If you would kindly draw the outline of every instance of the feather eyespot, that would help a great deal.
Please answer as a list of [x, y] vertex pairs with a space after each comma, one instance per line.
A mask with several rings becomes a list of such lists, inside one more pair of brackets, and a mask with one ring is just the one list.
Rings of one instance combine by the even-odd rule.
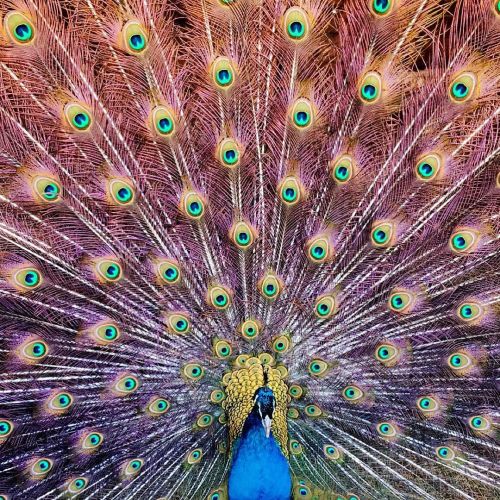
[[474, 367], [475, 365], [473, 358], [469, 354], [462, 350], [451, 354], [448, 358], [447, 361], [448, 366], [456, 376], [461, 376], [467, 375]]
[[235, 82], [236, 76], [236, 72], [233, 64], [229, 58], [225, 57], [218, 57], [212, 64], [212, 78], [215, 85], [218, 89], [226, 90], [232, 87]]
[[314, 312], [317, 317], [321, 319], [327, 319], [338, 313], [338, 304], [336, 296], [332, 294], [325, 294], [318, 297], [315, 302], [314, 308]]
[[167, 327], [168, 331], [173, 334], [185, 334], [189, 332], [191, 326], [189, 317], [186, 313], [176, 312], [171, 312], [166, 315]]
[[188, 191], [183, 194], [180, 207], [183, 213], [190, 219], [194, 220], [198, 220], [202, 218], [204, 214], [205, 210], [205, 203], [202, 197], [197, 192], [193, 191]]
[[331, 176], [336, 183], [340, 185], [347, 184], [352, 178], [354, 174], [354, 161], [351, 155], [342, 155], [341, 157], [331, 162], [330, 167]]
[[33, 460], [30, 464], [28, 468], [28, 472], [32, 479], [36, 480], [40, 480], [45, 478], [49, 473], [52, 469], [54, 465], [54, 461], [48, 458], [38, 458]]
[[321, 409], [316, 405], [314, 404], [310, 404], [305, 407], [305, 414], [309, 417], [316, 418], [314, 417], [319, 417], [324, 414], [323, 413]]
[[141, 470], [144, 464], [144, 460], [140, 458], [135, 458], [122, 464], [121, 470], [121, 474], [124, 479], [129, 479], [137, 475]]
[[299, 411], [295, 408], [289, 408], [287, 412], [287, 417], [293, 419], [295, 419], [299, 418]]
[[80, 448], [83, 453], [90, 454], [96, 452], [100, 447], [103, 443], [104, 437], [102, 433], [94, 431], [84, 433], [80, 439]]
[[380, 74], [376, 72], [372, 71], [365, 74], [363, 77], [359, 86], [359, 96], [361, 100], [364, 104], [373, 104], [377, 102], [381, 97], [382, 93], [382, 79]]
[[388, 439], [393, 438], [396, 436], [397, 432], [397, 428], [392, 423], [388, 422], [382, 422], [378, 424], [377, 424], [376, 428], [379, 435], [384, 438]]
[[314, 377], [320, 377], [326, 374], [328, 370], [329, 366], [328, 363], [320, 359], [314, 359], [309, 363], [308, 368], [309, 374]]
[[447, 461], [447, 462], [452, 461], [455, 459], [456, 455], [455, 451], [451, 448], [447, 446], [440, 446], [435, 449], [436, 454], [440, 460]]
[[310, 22], [307, 14], [301, 7], [291, 7], [285, 12], [284, 19], [284, 27], [287, 38], [294, 42], [302, 42], [310, 35]]
[[258, 321], [252, 320], [246, 320], [241, 324], [239, 329], [242, 335], [245, 339], [250, 340], [255, 338], [259, 335], [260, 331], [260, 325]]
[[123, 206], [128, 206], [133, 204], [135, 200], [135, 191], [133, 187], [126, 181], [122, 179], [118, 179], [114, 178], [109, 180], [108, 185], [108, 190], [111, 200], [114, 205]]
[[0, 444], [6, 441], [8, 438], [12, 433], [14, 429], [14, 425], [12, 421], [3, 418], [1, 419], [0, 420]]
[[287, 206], [291, 207], [297, 205], [304, 197], [304, 189], [300, 181], [296, 176], [291, 175], [284, 178], [278, 187], [279, 196], [282, 202]]
[[283, 354], [287, 352], [291, 347], [291, 341], [289, 336], [285, 334], [284, 335], [280, 335], [273, 339], [272, 344], [273, 351], [279, 354]]
[[130, 54], [135, 55], [141, 54], [147, 49], [149, 41], [144, 28], [138, 20], [129, 20], [124, 26], [122, 30], [123, 42], [125, 50]]
[[480, 433], [478, 434], [490, 432], [493, 428], [493, 424], [489, 417], [482, 415], [476, 415], [468, 418], [468, 424], [471, 429], [475, 432]]
[[4, 22], [4, 28], [11, 41], [18, 45], [28, 45], [33, 42], [35, 35], [35, 30], [32, 21], [25, 15], [18, 11], [10, 11], [5, 15]]
[[14, 286], [21, 292], [25, 292], [36, 289], [42, 285], [43, 279], [41, 274], [36, 268], [32, 267], [27, 267], [25, 268], [17, 269], [13, 274], [11, 279]]
[[342, 453], [339, 448], [331, 444], [325, 444], [323, 447], [323, 452], [326, 458], [330, 460], [337, 461], [341, 459], [342, 457]]
[[122, 278], [123, 274], [122, 268], [119, 262], [114, 259], [104, 258], [97, 260], [95, 265], [95, 269], [97, 277], [99, 282], [104, 283], [113, 283], [117, 282]]
[[420, 412], [422, 416], [428, 418], [436, 416], [440, 410], [440, 405], [437, 399], [431, 396], [424, 396], [417, 399], [417, 407]]
[[384, 17], [389, 15], [392, 11], [394, 6], [395, 0], [369, 0], [368, 4], [371, 12], [378, 17]]
[[350, 385], [345, 387], [342, 391], [342, 395], [344, 398], [346, 400], [353, 403], [359, 403], [364, 399], [366, 395], [362, 389], [355, 385]]
[[475, 229], [468, 227], [463, 227], [455, 230], [450, 237], [449, 242], [449, 246], [452, 252], [459, 255], [466, 254], [470, 253], [475, 250], [479, 242], [479, 233]]
[[73, 102], [69, 102], [64, 107], [64, 115], [67, 123], [74, 131], [78, 132], [82, 132], [87, 131], [91, 126], [93, 121], [89, 110], [82, 106], [81, 104]]
[[379, 248], [386, 248], [390, 247], [394, 245], [396, 241], [396, 227], [394, 223], [389, 221], [383, 221], [372, 224], [371, 232], [371, 242], [374, 247]]
[[62, 189], [60, 183], [56, 180], [50, 177], [44, 176], [36, 176], [33, 180], [32, 184], [34, 193], [37, 199], [43, 202], [48, 203], [55, 203], [60, 201]]
[[153, 417], [159, 416], [165, 414], [170, 408], [170, 404], [165, 398], [159, 397], [153, 397], [148, 404], [146, 410], [149, 415]]
[[178, 283], [181, 277], [181, 274], [179, 265], [176, 261], [168, 259], [158, 261], [156, 268], [157, 275], [160, 283], [169, 285], [173, 285]]
[[105, 345], [109, 344], [119, 339], [121, 335], [120, 329], [114, 323], [106, 322], [95, 327], [92, 331], [94, 339], [96, 340], [98, 344]]
[[450, 84], [449, 89], [449, 96], [453, 103], [460, 103], [465, 102], [469, 100], [474, 97], [477, 85], [477, 77], [474, 73], [470, 72], [463, 72], [454, 78]]
[[304, 394], [304, 389], [300, 386], [296, 384], [293, 384], [289, 387], [288, 392], [291, 397], [295, 399], [300, 399]]
[[208, 290], [206, 299], [208, 304], [216, 309], [221, 310], [225, 310], [231, 305], [232, 301], [232, 292], [227, 288], [221, 285], [214, 285], [216, 286], [211, 286]]
[[67, 482], [66, 491], [67, 493], [71, 495], [75, 495], [79, 493], [85, 489], [89, 483], [88, 479], [84, 477], [77, 477]]
[[295, 127], [300, 130], [307, 130], [313, 125], [314, 121], [314, 117], [315, 113], [312, 104], [308, 99], [304, 98], [300, 98], [296, 100], [291, 109], [291, 116], [292, 122]]
[[224, 359], [229, 357], [232, 353], [232, 347], [230, 343], [228, 341], [224, 340], [218, 340], [214, 343], [213, 350], [214, 354], [220, 359]]
[[311, 489], [306, 485], [304, 484], [298, 484], [294, 489], [294, 494], [293, 498], [301, 498], [305, 500], [309, 500], [313, 498]]
[[334, 251], [333, 246], [326, 235], [320, 234], [310, 239], [306, 244], [306, 254], [309, 261], [315, 264], [320, 264], [324, 263], [328, 261], [333, 257]]
[[[218, 488], [218, 489], [211, 491], [207, 497], [206, 500], [227, 500], [227, 496], [223, 488]], [[235, 0], [218, 0], [221, 2], [229, 4], [233, 2]]]
[[387, 343], [383, 343], [376, 348], [375, 352], [375, 356], [378, 361], [382, 364], [387, 367], [393, 367], [398, 363], [401, 353], [399, 348], [393, 344]]
[[388, 306], [390, 310], [399, 313], [408, 313], [412, 311], [415, 305], [416, 297], [412, 292], [404, 290], [396, 290], [389, 296]]
[[182, 369], [182, 373], [188, 380], [195, 381], [199, 381], [204, 375], [204, 369], [199, 364], [195, 363], [187, 363]]
[[239, 165], [241, 153], [239, 144], [234, 139], [230, 138], [226, 138], [219, 143], [218, 148], [217, 155], [218, 159], [223, 166], [230, 168], [234, 168]]
[[50, 397], [45, 404], [45, 407], [48, 412], [57, 415], [61, 415], [67, 413], [74, 404], [74, 398], [70, 393], [62, 391], [63, 392], [57, 392]]
[[44, 359], [49, 353], [49, 348], [46, 342], [39, 338], [33, 339], [34, 338], [26, 340], [19, 348], [17, 352], [18, 352], [18, 357], [20, 360], [29, 364], [34, 364], [38, 363]]
[[197, 448], [189, 453], [186, 457], [186, 460], [187, 464], [192, 465], [199, 463], [203, 456], [203, 452], [201, 448]]
[[225, 400], [226, 396], [225, 392], [219, 389], [216, 389], [211, 392], [210, 397], [210, 402], [215, 403], [213, 404], [218, 404]]
[[293, 439], [291, 439], [289, 443], [289, 448], [290, 452], [294, 455], [298, 455], [302, 454], [303, 451], [302, 446], [297, 440]]
[[232, 241], [238, 248], [242, 250], [246, 250], [250, 248], [254, 243], [256, 238], [256, 231], [251, 225], [244, 221], [240, 221], [235, 223], [232, 227], [230, 231], [230, 237]]
[[277, 299], [281, 292], [283, 288], [283, 284], [280, 278], [274, 273], [274, 272], [270, 271], [259, 281], [258, 286], [259, 291], [264, 298], [269, 300], [273, 300]]
[[425, 182], [430, 182], [441, 176], [443, 164], [443, 160], [441, 156], [437, 153], [429, 153], [419, 159], [416, 165], [416, 175], [418, 180]]
[[135, 376], [130, 374], [126, 374], [119, 377], [114, 383], [112, 387], [112, 391], [116, 396], [121, 397], [125, 397], [135, 392], [139, 389], [140, 385], [140, 380]]
[[164, 138], [168, 138], [173, 137], [176, 131], [176, 123], [173, 111], [169, 108], [165, 106], [160, 105], [152, 109], [151, 115], [151, 120], [153, 129], [157, 136]]
[[212, 425], [213, 421], [213, 416], [207, 413], [208, 414], [203, 414], [199, 416], [196, 422], [196, 426], [201, 429], [206, 428]]

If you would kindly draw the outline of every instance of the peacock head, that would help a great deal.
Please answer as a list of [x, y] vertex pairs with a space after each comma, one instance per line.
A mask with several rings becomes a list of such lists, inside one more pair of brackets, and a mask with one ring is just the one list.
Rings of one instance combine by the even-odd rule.
[[260, 418], [266, 434], [266, 437], [269, 438], [270, 434], [273, 415], [276, 407], [276, 400], [273, 391], [267, 385], [256, 389], [254, 396], [254, 406], [253, 410]]

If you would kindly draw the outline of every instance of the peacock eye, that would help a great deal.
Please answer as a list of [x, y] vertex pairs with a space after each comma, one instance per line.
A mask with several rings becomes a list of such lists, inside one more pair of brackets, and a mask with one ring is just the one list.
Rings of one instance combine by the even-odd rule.
[[282, 290], [283, 286], [280, 279], [272, 272], [270, 271], [260, 280], [259, 285], [259, 291], [263, 297], [269, 300], [274, 300], [278, 297]]
[[89, 453], [95, 452], [102, 444], [104, 440], [103, 434], [96, 432], [90, 432], [83, 436], [81, 440], [81, 447], [84, 452]]
[[282, 180], [278, 187], [278, 191], [281, 201], [287, 206], [294, 206], [298, 204], [304, 196], [304, 189], [299, 180], [296, 176], [288, 176]]
[[[226, 500], [226, 496], [224, 490], [222, 489], [218, 489], [209, 493], [206, 500]], [[234, 0], [230, 0], [226, 3], [230, 3]]]
[[455, 458], [456, 454], [454, 450], [452, 448], [445, 446], [441, 446], [436, 448], [436, 455], [437, 455], [439, 459], [446, 461], [451, 461]]
[[175, 261], [171, 260], [162, 260], [157, 263], [156, 268], [156, 272], [160, 282], [169, 285], [173, 285], [178, 283], [181, 276], [179, 264]]
[[195, 363], [189, 363], [185, 365], [184, 366], [182, 370], [183, 375], [188, 379], [193, 381], [197, 381], [201, 379], [204, 375], [204, 370], [199, 364]]
[[204, 214], [205, 208], [205, 204], [203, 200], [199, 194], [193, 191], [189, 191], [184, 194], [182, 198], [181, 204], [181, 208], [185, 215], [189, 218], [195, 220], [199, 220]]
[[479, 236], [478, 232], [471, 228], [462, 228], [453, 232], [451, 236], [449, 241], [449, 245], [452, 251], [456, 254], [466, 254], [472, 252], [476, 247], [479, 241]]
[[333, 247], [325, 235], [319, 235], [312, 238], [307, 242], [306, 247], [306, 253], [309, 261], [315, 264], [321, 264], [325, 262], [330, 259], [333, 255]]
[[4, 22], [4, 28], [11, 41], [18, 45], [27, 45], [33, 42], [35, 36], [35, 32], [33, 24], [25, 15], [18, 11], [10, 11], [5, 15]]
[[213, 81], [216, 87], [217, 88], [226, 90], [232, 87], [235, 81], [236, 73], [233, 64], [229, 58], [225, 57], [218, 57], [212, 64], [212, 75]]
[[303, 484], [300, 484], [294, 488], [294, 497], [292, 498], [301, 498], [305, 500], [309, 500], [313, 498], [312, 493], [310, 489], [307, 485]]
[[375, 16], [379, 17], [383, 17], [388, 15], [392, 12], [395, 0], [368, 0], [370, 10]]
[[255, 241], [255, 231], [247, 222], [241, 221], [234, 224], [230, 231], [230, 237], [234, 244], [240, 249], [245, 250], [251, 247]]
[[9, 420], [5, 419], [1, 418], [3, 419], [0, 419], [0, 443], [4, 442], [12, 433], [14, 429], [14, 423]]
[[457, 312], [458, 317], [463, 321], [468, 322], [472, 322], [479, 319], [483, 316], [484, 312], [483, 308], [480, 303], [470, 302], [465, 302], [458, 307]]
[[474, 364], [472, 358], [467, 354], [463, 352], [455, 352], [449, 356], [447, 362], [449, 367], [455, 374], [460, 376], [465, 375], [473, 368]]
[[31, 364], [37, 363], [41, 361], [48, 355], [49, 351], [48, 346], [46, 342], [40, 339], [30, 340], [26, 342], [21, 345], [19, 351], [19, 355], [18, 355], [21, 360]]
[[34, 178], [32, 185], [34, 193], [38, 199], [44, 202], [48, 203], [52, 203], [60, 201], [61, 191], [61, 187], [59, 182], [52, 178], [43, 176], [38, 176]]
[[300, 130], [304, 130], [309, 128], [312, 126], [314, 119], [314, 111], [311, 103], [308, 99], [304, 98], [298, 98], [295, 102], [291, 110], [291, 114], [292, 122], [295, 127]]
[[70, 494], [77, 494], [83, 490], [88, 484], [89, 480], [84, 477], [78, 477], [70, 481], [67, 487], [67, 492]]
[[434, 416], [438, 412], [439, 408], [439, 404], [437, 400], [431, 396], [422, 396], [417, 401], [417, 408], [419, 409], [423, 416]]
[[196, 422], [196, 425], [200, 428], [206, 428], [213, 424], [213, 416], [207, 413], [208, 414], [203, 414], [199, 416]]
[[271, 354], [267, 353], [261, 353], [258, 355], [258, 359], [263, 366], [268, 365], [272, 366], [275, 364], [275, 360], [273, 356]]
[[149, 403], [147, 407], [147, 413], [151, 416], [159, 416], [165, 414], [169, 410], [170, 406], [169, 402], [165, 399], [160, 397], [154, 397]]
[[295, 399], [297, 399], [301, 398], [304, 394], [304, 389], [300, 386], [296, 384], [294, 384], [289, 387], [288, 392], [291, 397]]
[[383, 437], [388, 438], [396, 436], [397, 431], [394, 425], [388, 422], [383, 422], [378, 424], [377, 425], [377, 432]]
[[296, 42], [300, 42], [304, 40], [309, 36], [310, 30], [310, 26], [307, 13], [299, 7], [291, 7], [285, 12], [284, 21], [285, 33], [290, 40]]
[[139, 388], [140, 384], [139, 380], [136, 376], [130, 375], [123, 375], [117, 379], [112, 388], [112, 390], [117, 396], [122, 397], [127, 396], [135, 392]]
[[394, 223], [390, 222], [381, 222], [373, 225], [371, 231], [371, 244], [377, 248], [386, 248], [392, 246], [395, 242], [395, 227]]
[[448, 93], [450, 98], [452, 102], [459, 103], [466, 102], [474, 96], [477, 84], [477, 77], [474, 73], [470, 72], [463, 72], [453, 79], [453, 80], [450, 84]]
[[226, 138], [219, 144], [218, 149], [218, 158], [222, 165], [231, 168], [238, 166], [240, 159], [240, 147], [234, 139], [230, 138]]
[[70, 127], [75, 131], [80, 132], [88, 130], [92, 124], [92, 118], [90, 112], [80, 104], [74, 102], [70, 102], [65, 105], [64, 110], [64, 115], [67, 122]]
[[33, 290], [39, 287], [42, 283], [42, 276], [40, 272], [36, 269], [32, 267], [25, 268], [15, 271], [12, 277], [13, 284], [21, 291], [26, 291]]
[[303, 448], [302, 450], [302, 445], [296, 440], [295, 439], [291, 439], [289, 443], [289, 448], [290, 452], [294, 455], [298, 455], [302, 454]]
[[415, 297], [413, 293], [405, 291], [396, 291], [390, 294], [388, 303], [389, 309], [395, 312], [401, 313], [405, 313], [410, 312], [414, 305], [415, 301]]
[[112, 203], [119, 206], [128, 206], [134, 203], [135, 198], [135, 194], [134, 190], [131, 185], [127, 182], [121, 179], [111, 179], [108, 183], [108, 188], [110, 195]]
[[258, 336], [258, 335], [260, 331], [260, 326], [258, 322], [253, 320], [246, 320], [241, 324], [240, 329], [241, 332], [244, 338], [248, 339], [252, 339]]
[[390, 367], [394, 366], [398, 362], [399, 358], [400, 351], [394, 344], [384, 343], [376, 348], [375, 352], [375, 356], [377, 360], [385, 366]]
[[323, 295], [317, 298], [315, 303], [314, 310], [316, 316], [322, 319], [327, 319], [336, 314], [338, 310], [335, 296], [328, 294], [327, 295]]
[[228, 308], [231, 304], [231, 295], [230, 290], [222, 286], [218, 285], [209, 288], [207, 295], [207, 303], [211, 306], [219, 310], [224, 310]]
[[299, 411], [295, 408], [289, 408], [287, 412], [287, 417], [293, 419], [295, 419], [299, 418]]
[[60, 415], [65, 413], [73, 406], [74, 400], [73, 396], [66, 392], [58, 392], [49, 398], [46, 404], [47, 410], [52, 413]]
[[341, 453], [339, 449], [335, 446], [331, 444], [325, 444], [323, 447], [323, 452], [326, 458], [330, 460], [339, 460], [341, 457]]
[[232, 354], [232, 347], [230, 343], [224, 340], [218, 340], [214, 345], [213, 349], [214, 353], [218, 358], [223, 359], [227, 358], [228, 357]]
[[54, 463], [52, 459], [46, 458], [40, 458], [35, 460], [32, 464], [30, 468], [30, 474], [33, 479], [42, 479], [50, 472], [53, 467]]
[[120, 264], [117, 260], [104, 258], [97, 261], [95, 265], [95, 269], [97, 276], [98, 280], [102, 283], [114, 283], [119, 281], [122, 277], [123, 272]]
[[359, 86], [359, 96], [362, 102], [366, 104], [373, 104], [377, 102], [380, 98], [382, 94], [382, 82], [381, 75], [376, 72], [367, 72], [363, 77]]
[[305, 412], [308, 417], [317, 417], [321, 416], [323, 412], [322, 411], [317, 405], [312, 404], [305, 406]]
[[203, 455], [203, 452], [201, 448], [197, 448], [189, 453], [186, 458], [186, 460], [189, 465], [193, 465], [199, 462], [200, 462], [201, 459]]
[[331, 163], [330, 169], [332, 177], [334, 181], [341, 185], [348, 183], [351, 179], [353, 175], [354, 171], [354, 161], [351, 155], [344, 155], [339, 158]]
[[314, 359], [309, 363], [308, 368], [309, 374], [315, 377], [319, 377], [326, 374], [327, 371], [329, 367], [328, 365], [329, 364], [324, 361], [320, 359]]
[[122, 30], [123, 41], [125, 50], [130, 54], [137, 55], [143, 53], [147, 49], [148, 45], [148, 38], [144, 29], [142, 25], [136, 20], [129, 20], [124, 26]]
[[173, 334], [185, 334], [189, 332], [191, 326], [189, 317], [186, 313], [176, 312], [169, 312], [166, 317], [168, 330]]
[[442, 168], [443, 161], [440, 155], [436, 153], [430, 153], [419, 159], [416, 166], [416, 175], [418, 180], [425, 182], [429, 182], [435, 179], [439, 175]]
[[138, 474], [142, 468], [144, 463], [144, 460], [139, 458], [135, 458], [126, 462], [122, 465], [122, 473], [125, 478], [129, 478], [134, 476]]
[[290, 338], [286, 335], [280, 335], [273, 340], [272, 345], [273, 350], [277, 353], [281, 354], [285, 353], [290, 349], [291, 345]]
[[246, 366], [247, 362], [250, 358], [250, 356], [246, 354], [241, 354], [236, 357], [235, 364], [237, 367], [242, 368]]
[[171, 137], [175, 134], [176, 128], [176, 123], [173, 110], [163, 105], [158, 106], [154, 107], [151, 113], [151, 123], [152, 123], [154, 132], [160, 137], [167, 138]]
[[473, 416], [468, 419], [468, 423], [470, 428], [475, 431], [481, 432], [485, 432], [489, 431], [492, 427], [492, 422], [488, 417], [482, 416]]
[[352, 402], [358, 402], [363, 399], [365, 395], [362, 389], [355, 385], [349, 385], [344, 388], [342, 392], [342, 395], [347, 401]]

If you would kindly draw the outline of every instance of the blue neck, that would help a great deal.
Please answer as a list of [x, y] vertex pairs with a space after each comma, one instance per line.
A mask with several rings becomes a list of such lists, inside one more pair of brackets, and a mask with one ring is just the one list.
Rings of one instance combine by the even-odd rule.
[[258, 413], [253, 410], [245, 422], [241, 436], [235, 443], [233, 447], [233, 458], [229, 476], [228, 489], [230, 500], [290, 500], [292, 487], [290, 471], [288, 463], [272, 433], [267, 439]]

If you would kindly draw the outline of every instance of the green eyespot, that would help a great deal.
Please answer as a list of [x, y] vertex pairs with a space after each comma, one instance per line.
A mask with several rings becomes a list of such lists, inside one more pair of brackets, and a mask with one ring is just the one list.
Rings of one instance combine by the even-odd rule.
[[31, 338], [26, 341], [19, 347], [18, 351], [18, 357], [20, 360], [29, 364], [34, 364], [38, 363], [44, 359], [49, 353], [48, 343], [39, 338]]
[[74, 403], [74, 398], [70, 393], [62, 391], [63, 392], [57, 392], [50, 397], [45, 404], [47, 411], [53, 414], [60, 415], [67, 413]]
[[284, 334], [285, 335], [280, 335], [275, 338], [272, 342], [272, 347], [275, 353], [282, 354], [287, 353], [291, 346], [291, 344], [290, 338], [288, 335]]
[[240, 147], [234, 139], [230, 138], [225, 138], [227, 139], [222, 140], [218, 147], [218, 158], [221, 164], [226, 167], [230, 168], [234, 168], [238, 166], [240, 162], [240, 155], [241, 157]]
[[306, 415], [309, 417], [320, 417], [323, 413], [321, 409], [316, 405], [315, 404], [311, 404], [306, 406], [304, 410]]
[[229, 289], [220, 285], [216, 285], [209, 288], [207, 295], [207, 303], [211, 306], [219, 310], [224, 310], [228, 308], [231, 304], [231, 293]]
[[174, 285], [178, 283], [181, 277], [180, 268], [178, 262], [170, 259], [166, 259], [157, 262], [156, 272], [160, 283], [170, 285]]
[[142, 54], [148, 48], [148, 39], [144, 27], [136, 20], [130, 20], [123, 26], [122, 32], [124, 47], [129, 54], [136, 55]]
[[331, 444], [325, 444], [323, 447], [323, 452], [325, 457], [330, 460], [337, 461], [341, 459], [342, 458], [342, 454], [339, 448]]
[[472, 228], [466, 227], [455, 229], [449, 240], [449, 245], [452, 252], [459, 255], [466, 254], [470, 253], [476, 248], [479, 241], [479, 233]]
[[226, 399], [226, 395], [225, 392], [219, 389], [215, 389], [210, 393], [210, 397], [209, 398], [211, 403], [218, 404], [220, 403]]
[[393, 367], [398, 363], [400, 355], [400, 351], [398, 347], [393, 344], [387, 343], [383, 343], [376, 348], [375, 352], [375, 356], [378, 361], [387, 367]]
[[283, 284], [276, 274], [270, 270], [263, 278], [259, 281], [258, 286], [259, 291], [264, 298], [270, 300], [275, 300], [280, 294], [283, 288]]
[[[227, 500], [227, 496], [225, 490], [222, 488], [218, 488], [218, 489], [211, 491], [207, 497], [206, 496], [206, 500]], [[218, 1], [226, 2], [229, 4], [233, 2], [233, 0], [220, 0]]]
[[54, 464], [53, 460], [46, 458], [37, 458], [32, 461], [29, 468], [29, 473], [33, 479], [37, 480], [45, 478], [52, 469]]
[[203, 454], [203, 452], [201, 448], [197, 448], [189, 453], [186, 458], [186, 460], [189, 465], [193, 465], [197, 463], [199, 463], [202, 458]]
[[278, 192], [281, 200], [285, 205], [289, 207], [297, 205], [304, 197], [304, 189], [300, 181], [296, 176], [292, 175], [285, 177], [278, 187]]
[[476, 92], [477, 82], [477, 77], [474, 73], [470, 72], [463, 72], [455, 77], [450, 84], [449, 89], [449, 97], [453, 103], [462, 103], [467, 101], [474, 97]]
[[297, 399], [301, 398], [304, 394], [304, 389], [300, 386], [296, 384], [293, 384], [289, 387], [288, 392], [289, 394], [292, 398]]
[[395, 0], [368, 0], [369, 9], [375, 16], [380, 17], [384, 17], [389, 15], [392, 11], [394, 6]]
[[151, 113], [151, 121], [152, 127], [157, 136], [164, 138], [170, 138], [174, 136], [176, 131], [176, 121], [174, 113], [172, 109], [162, 105], [154, 107]]
[[273, 356], [271, 354], [267, 353], [263, 352], [265, 353], [260, 353], [258, 356], [258, 358], [263, 366], [267, 365], [274, 366], [275, 364], [275, 360]]
[[189, 317], [186, 313], [180, 312], [171, 312], [166, 315], [167, 328], [170, 333], [175, 334], [185, 334], [189, 332], [191, 326]]
[[165, 398], [159, 397], [153, 397], [148, 404], [146, 410], [149, 415], [154, 417], [162, 415], [166, 413], [170, 408], [170, 404]]
[[354, 161], [351, 155], [346, 155], [341, 156], [335, 160], [330, 163], [330, 169], [331, 175], [333, 179], [337, 184], [342, 185], [348, 183], [352, 179], [354, 172]]
[[290, 452], [294, 455], [298, 455], [302, 454], [303, 451], [302, 446], [297, 440], [293, 439], [291, 439], [289, 443], [289, 448]]
[[385, 438], [391, 438], [395, 437], [397, 433], [397, 429], [396, 428], [392, 423], [388, 422], [382, 422], [378, 424], [377, 425], [377, 431], [379, 435]]
[[204, 214], [205, 208], [205, 202], [199, 194], [194, 191], [186, 191], [181, 200], [181, 209], [185, 215], [189, 218], [193, 220], [198, 220], [202, 218]]
[[288, 39], [294, 42], [302, 42], [310, 35], [310, 24], [307, 13], [301, 7], [291, 7], [286, 12], [284, 16], [284, 30]]
[[469, 417], [468, 422], [469, 427], [474, 431], [480, 433], [488, 433], [493, 427], [492, 421], [487, 417], [483, 415], [478, 415]]
[[436, 448], [436, 454], [440, 460], [447, 461], [452, 461], [456, 457], [456, 453], [455, 452], [452, 448], [445, 446], [441, 446]]
[[114, 178], [109, 180], [108, 185], [108, 190], [110, 197], [112, 203], [119, 206], [129, 206], [133, 204], [135, 200], [135, 192], [133, 188], [129, 183], [122, 179]]
[[252, 246], [255, 241], [256, 236], [256, 232], [252, 226], [244, 221], [240, 221], [233, 225], [230, 231], [230, 237], [233, 242], [239, 249], [243, 250], [247, 250]]
[[140, 385], [140, 380], [135, 376], [130, 374], [126, 374], [119, 377], [115, 382], [112, 388], [112, 392], [119, 397], [124, 397], [129, 395], [133, 393], [138, 389]]
[[295, 127], [300, 130], [304, 130], [309, 129], [313, 125], [314, 121], [314, 111], [313, 107], [311, 103], [308, 99], [304, 98], [298, 98], [295, 102], [291, 109], [291, 116], [292, 122]]
[[89, 482], [87, 478], [83, 477], [78, 477], [71, 480], [67, 483], [67, 487], [66, 489], [67, 493], [72, 494], [72, 495], [80, 493], [81, 491], [85, 489]]
[[55, 203], [61, 200], [61, 192], [62, 191], [60, 183], [56, 180], [50, 177], [44, 176], [36, 176], [33, 180], [32, 184], [34, 193], [37, 199], [43, 202], [48, 203]]
[[35, 31], [34, 26], [30, 19], [25, 15], [18, 11], [9, 11], [4, 18], [4, 29], [11, 41], [18, 45], [28, 45], [33, 42], [35, 35]]
[[123, 276], [122, 268], [119, 262], [114, 259], [104, 258], [96, 261], [95, 267], [95, 271], [97, 276], [98, 281], [102, 283], [115, 283], [119, 281]]
[[41, 273], [33, 267], [24, 267], [26, 268], [19, 269], [14, 272], [12, 276], [12, 281], [14, 285], [19, 291], [24, 292], [36, 289], [41, 285], [43, 281]]
[[371, 242], [374, 247], [379, 248], [387, 248], [394, 245], [396, 238], [395, 223], [388, 221], [382, 221], [373, 224], [371, 231]]
[[347, 401], [352, 402], [360, 402], [365, 396], [365, 394], [362, 389], [355, 385], [349, 385], [344, 388], [342, 392], [342, 395]]
[[293, 497], [294, 499], [299, 498], [305, 500], [312, 500], [313, 498], [311, 489], [305, 484], [300, 484], [300, 483], [294, 487], [293, 493]]
[[214, 354], [220, 359], [224, 359], [229, 357], [232, 353], [232, 348], [231, 344], [227, 341], [223, 340], [218, 340], [214, 343], [213, 350]]
[[332, 294], [327, 294], [317, 297], [314, 308], [314, 312], [317, 317], [321, 319], [327, 319], [335, 315], [338, 311], [337, 302], [336, 297]]
[[474, 363], [472, 357], [463, 350], [454, 353], [449, 356], [447, 362], [449, 367], [455, 375], [459, 376], [463, 376], [469, 373], [474, 367]]
[[122, 476], [126, 479], [132, 478], [138, 474], [142, 468], [145, 460], [138, 458], [133, 459], [126, 462], [122, 465]]
[[430, 396], [424, 396], [417, 399], [417, 407], [423, 417], [433, 417], [438, 413], [439, 409], [439, 403], [434, 397]]
[[463, 321], [468, 323], [472, 323], [476, 322], [482, 318], [484, 314], [484, 310], [481, 304], [477, 302], [468, 301], [461, 304], [460, 305], [457, 310], [457, 315], [459, 319]]
[[70, 102], [65, 105], [64, 110], [64, 115], [67, 123], [74, 131], [78, 132], [82, 132], [87, 130], [91, 127], [92, 123], [92, 117], [89, 110], [79, 104], [75, 102]]
[[293, 419], [295, 419], [299, 418], [299, 411], [295, 408], [289, 408], [287, 412], [287, 417]]
[[102, 433], [93, 431], [87, 433], [82, 436], [80, 440], [80, 444], [81, 450], [85, 453], [93, 453], [97, 451], [100, 447], [104, 441], [104, 437]]
[[12, 433], [14, 429], [14, 425], [12, 421], [2, 418], [0, 420], [0, 443], [4, 443], [7, 439]]
[[373, 104], [377, 102], [381, 98], [382, 92], [382, 79], [380, 74], [376, 72], [372, 71], [365, 74], [363, 77], [359, 86], [359, 96], [361, 100], [364, 104]]
[[196, 426], [200, 428], [206, 428], [212, 425], [213, 421], [213, 416], [207, 413], [199, 416], [196, 422]]
[[437, 153], [430, 153], [419, 159], [416, 165], [416, 175], [418, 180], [425, 182], [429, 182], [439, 177], [442, 172], [443, 161], [441, 155]]
[[240, 329], [241, 334], [245, 339], [250, 340], [255, 338], [259, 335], [260, 331], [260, 323], [254, 320], [246, 320], [241, 324]]
[[388, 306], [390, 310], [399, 313], [409, 313], [414, 308], [415, 302], [415, 296], [412, 292], [408, 291], [400, 290], [396, 290], [389, 296]]
[[182, 369], [182, 373], [188, 380], [195, 381], [199, 381], [204, 375], [204, 370], [199, 364], [195, 363], [187, 363]]
[[229, 58], [225, 57], [219, 57], [215, 59], [212, 65], [212, 78], [216, 88], [222, 89], [226, 90], [232, 87], [235, 81], [236, 75], [235, 69], [233, 64]]
[[121, 334], [120, 330], [116, 324], [109, 322], [105, 322], [95, 327], [92, 331], [93, 336], [97, 343], [101, 345], [107, 345], [114, 342], [120, 338]]
[[326, 262], [332, 258], [334, 250], [332, 245], [326, 235], [322, 234], [314, 237], [309, 240], [306, 245], [306, 254], [310, 262], [317, 264], [321, 264]]
[[320, 377], [326, 374], [327, 371], [329, 367], [328, 363], [320, 359], [314, 359], [309, 363], [308, 368], [309, 374], [315, 377]]

